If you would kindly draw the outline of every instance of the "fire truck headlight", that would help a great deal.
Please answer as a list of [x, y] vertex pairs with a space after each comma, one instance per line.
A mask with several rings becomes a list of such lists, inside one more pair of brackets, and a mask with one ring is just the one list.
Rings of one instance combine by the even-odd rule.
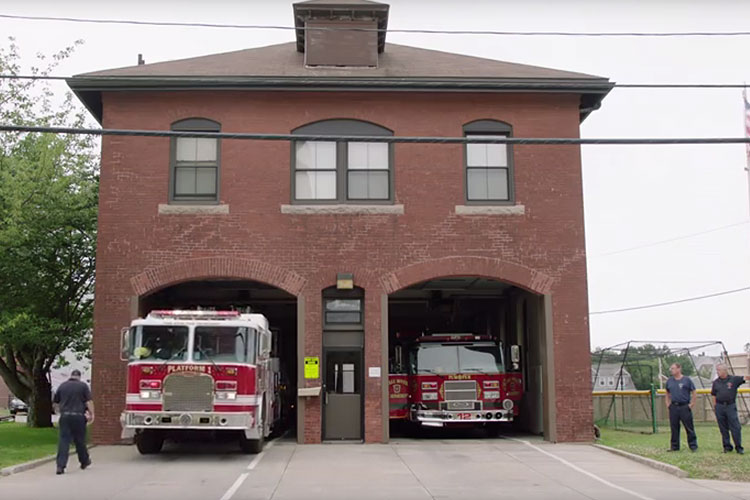
[[216, 399], [223, 400], [236, 400], [237, 394], [235, 391], [218, 391], [220, 392], [216, 392]]
[[430, 400], [435, 402], [438, 398], [438, 394], [435, 392], [424, 392], [426, 393], [422, 393], [422, 399], [426, 401]]
[[159, 399], [161, 395], [160, 391], [141, 390], [140, 393], [140, 398], [143, 399]]
[[508, 411], [512, 410], [514, 406], [514, 405], [513, 401], [509, 399], [505, 399], [503, 402], [503, 408]]
[[498, 391], [484, 391], [484, 398], [487, 399], [499, 399], [500, 397], [500, 392]]

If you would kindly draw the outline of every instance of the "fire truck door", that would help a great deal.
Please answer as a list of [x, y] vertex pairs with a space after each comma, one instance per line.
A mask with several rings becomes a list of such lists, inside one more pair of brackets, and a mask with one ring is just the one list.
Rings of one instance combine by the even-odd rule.
[[324, 360], [325, 366], [324, 393], [324, 425], [323, 432], [325, 440], [362, 440], [362, 392], [363, 378], [361, 349], [341, 349], [327, 348], [325, 352]]

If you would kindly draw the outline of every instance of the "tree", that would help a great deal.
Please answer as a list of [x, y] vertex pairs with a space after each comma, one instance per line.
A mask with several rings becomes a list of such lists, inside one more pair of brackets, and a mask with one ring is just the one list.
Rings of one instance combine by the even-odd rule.
[[[98, 189], [98, 164], [94, 140], [86, 136], [67, 136], [50, 134], [0, 133], [0, 375], [12, 392], [30, 405], [29, 426], [51, 426], [51, 399], [50, 368], [64, 350], [70, 348], [77, 352], [88, 351], [92, 319]], [[46, 81], [5, 79], [0, 81], [0, 124], [79, 127], [85, 125], [85, 114], [77, 108], [69, 92], [59, 103]], [[7, 49], [0, 49], [0, 73], [17, 75], [21, 72], [18, 48], [12, 38]], [[37, 75], [46, 75], [72, 53], [73, 46], [54, 54], [50, 62], [40, 54], [37, 61], [46, 68], [33, 67], [30, 71]]]

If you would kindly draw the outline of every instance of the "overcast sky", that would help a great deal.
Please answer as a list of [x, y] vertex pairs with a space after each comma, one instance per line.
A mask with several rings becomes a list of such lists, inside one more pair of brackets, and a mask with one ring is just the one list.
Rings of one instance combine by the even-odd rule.
[[[750, 286], [750, 219], [744, 146], [688, 146], [583, 146], [590, 310], [594, 312], [670, 301]], [[750, 83], [750, 37], [682, 38], [588, 38], [471, 36], [388, 33], [390, 42], [600, 75], [622, 83], [696, 82], [711, 83]], [[389, 28], [407, 28], [537, 31], [728, 31], [749, 29], [750, 1], [651, 0], [490, 1], [392, 0]], [[0, 20], [0, 35], [15, 35], [29, 65], [35, 52], [51, 53], [80, 38], [86, 42], [56, 73], [64, 75], [135, 64], [140, 52], [148, 63], [292, 41], [292, 31], [144, 27]], [[582, 137], [737, 137], [743, 134], [741, 90], [643, 90], [615, 89], [582, 125]], [[731, 352], [739, 352], [750, 339], [750, 291], [681, 304], [591, 317], [591, 346], [606, 346], [629, 340], [723, 340]], [[292, 3], [284, 0], [186, 1], [30, 1], [0, 3], [0, 14], [8, 14], [292, 26]], [[63, 83], [56, 83], [61, 93], [67, 89]]]

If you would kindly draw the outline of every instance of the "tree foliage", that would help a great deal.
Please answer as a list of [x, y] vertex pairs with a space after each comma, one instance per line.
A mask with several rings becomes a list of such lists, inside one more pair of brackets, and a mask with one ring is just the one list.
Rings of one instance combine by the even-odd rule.
[[[88, 351], [92, 319], [96, 226], [98, 195], [98, 162], [94, 140], [86, 136], [67, 136], [50, 134], [0, 133], [0, 375], [14, 394], [31, 406], [30, 424], [37, 426], [51, 426], [51, 389], [49, 379], [50, 368], [64, 350], [70, 348], [77, 352]], [[76, 105], [71, 94], [58, 99], [48, 83], [32, 80], [0, 79], [0, 123], [45, 126], [85, 126], [85, 115]], [[0, 51], [0, 74], [19, 74], [21, 70], [19, 49], [11, 38], [9, 45]], [[71, 54], [74, 47], [69, 47], [48, 58], [37, 54], [37, 65], [29, 70], [34, 74], [46, 75]]]

